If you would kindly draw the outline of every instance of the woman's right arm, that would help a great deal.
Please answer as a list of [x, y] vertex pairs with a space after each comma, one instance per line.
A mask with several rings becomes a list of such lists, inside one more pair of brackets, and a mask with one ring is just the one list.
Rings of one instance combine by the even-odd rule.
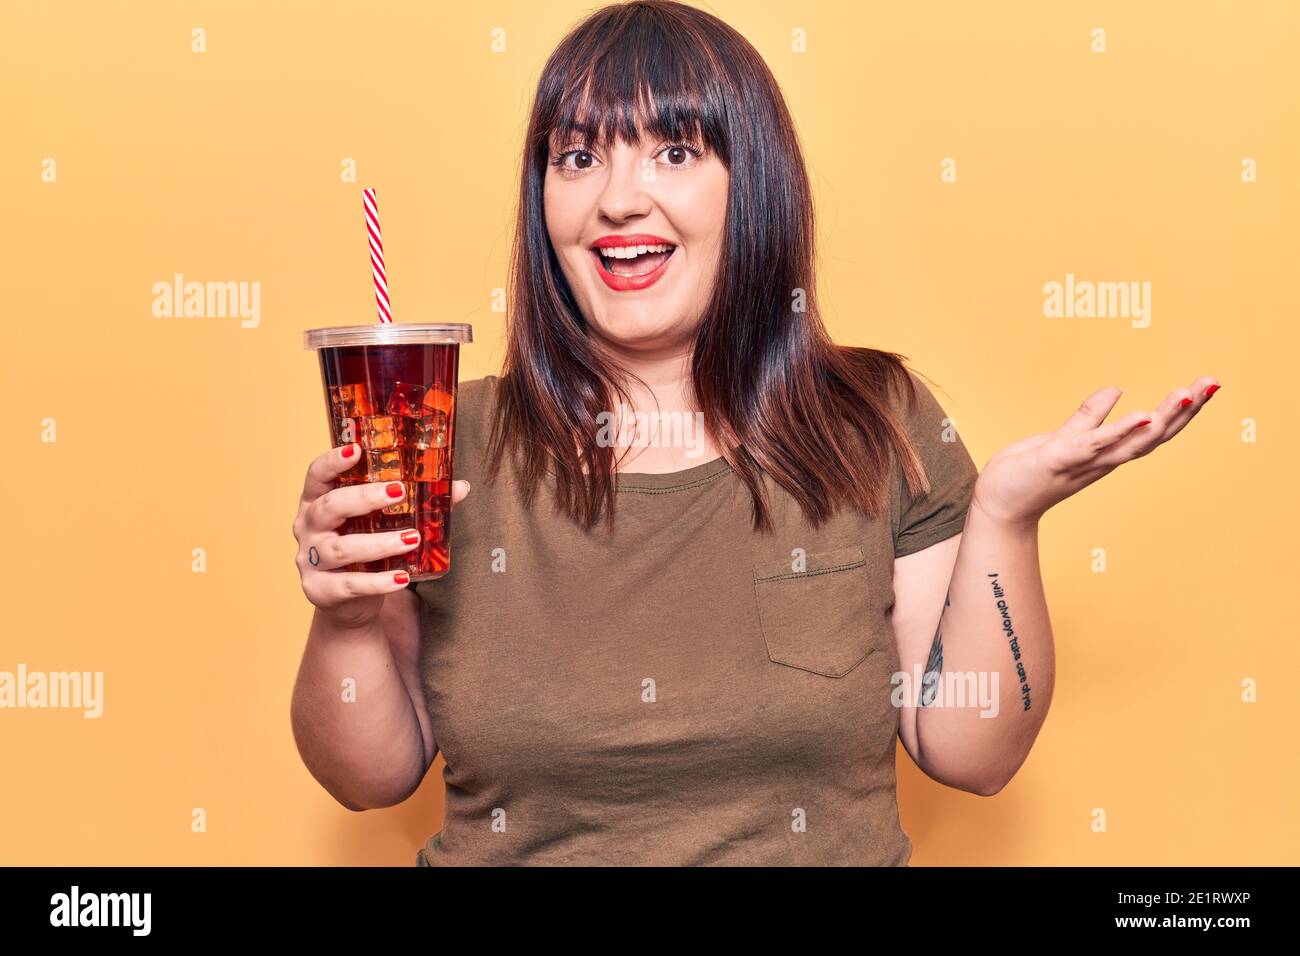
[[[333, 622], [318, 609], [314, 613], [293, 694], [291, 718], [295, 740], [303, 762], [320, 784], [343, 806], [356, 811], [396, 805], [414, 793], [432, 761], [432, 738], [425, 744], [423, 727], [427, 725], [428, 715], [419, 716], [382, 621], [378, 618], [360, 627], [345, 627]], [[351, 679], [351, 693], [345, 696], [345, 681]]]
[[[309, 469], [293, 532], [300, 545], [297, 560], [304, 592], [316, 607], [293, 693], [290, 718], [298, 750], [308, 770], [339, 803], [353, 811], [386, 807], [402, 802], [416, 790], [437, 753], [418, 675], [419, 626], [417, 597], [390, 572], [370, 573], [341, 571], [347, 564], [410, 551], [415, 545], [402, 542], [401, 531], [339, 535], [336, 530], [348, 516], [365, 514], [394, 502], [385, 492], [387, 482], [334, 487], [334, 479], [355, 462], [356, 448], [350, 460], [335, 448], [316, 459]], [[469, 485], [458, 481], [453, 488], [453, 503], [465, 498]]]

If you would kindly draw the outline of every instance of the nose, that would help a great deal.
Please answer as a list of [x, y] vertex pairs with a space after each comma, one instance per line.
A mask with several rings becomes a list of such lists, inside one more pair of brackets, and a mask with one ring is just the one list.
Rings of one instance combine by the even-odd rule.
[[620, 223], [650, 214], [652, 204], [651, 199], [645, 188], [638, 151], [620, 142], [609, 163], [607, 176], [597, 200], [597, 209], [601, 216], [613, 222]]

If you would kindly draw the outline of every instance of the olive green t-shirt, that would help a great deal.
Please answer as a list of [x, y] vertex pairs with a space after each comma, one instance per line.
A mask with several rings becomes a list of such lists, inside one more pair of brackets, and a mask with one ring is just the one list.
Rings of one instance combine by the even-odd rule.
[[912, 373], [920, 403], [904, 418], [933, 485], [930, 495], [911, 501], [895, 461], [890, 513], [873, 519], [847, 509], [813, 532], [794, 499], [767, 478], [775, 535], [753, 532], [750, 493], [723, 459], [707, 461], [673, 474], [621, 473], [614, 533], [584, 530], [554, 510], [549, 476], [530, 510], [524, 507], [510, 466], [490, 485], [485, 450], [496, 377], [461, 383], [457, 400], [454, 470], [474, 487], [451, 521], [452, 564], [444, 578], [412, 584], [420, 600], [422, 681], [435, 739], [445, 761], [445, 821], [417, 854], [417, 865], [906, 865], [912, 852], [897, 811], [895, 761], [899, 714], [891, 702], [892, 676], [901, 668], [890, 619], [893, 560], [961, 532], [978, 470], [927, 385]]

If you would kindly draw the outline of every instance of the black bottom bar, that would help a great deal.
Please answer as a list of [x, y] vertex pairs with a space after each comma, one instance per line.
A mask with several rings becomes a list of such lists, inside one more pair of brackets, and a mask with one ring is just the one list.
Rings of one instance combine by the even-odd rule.
[[1, 868], [0, 917], [7, 942], [32, 936], [74, 936], [79, 944], [94, 944], [114, 938], [244, 942], [284, 933], [297, 943], [383, 940], [389, 933], [418, 933], [435, 948], [443, 930], [473, 926], [493, 937], [515, 930], [550, 940], [576, 938], [614, 921], [623, 925], [630, 939], [688, 920], [696, 943], [711, 930], [735, 943], [735, 933], [793, 931], [811, 936], [844, 935], [845, 919], [852, 919], [856, 938], [929, 945], [943, 939], [1016, 948], [1095, 937], [1183, 943], [1195, 937], [1228, 944], [1262, 929], [1285, 930], [1295, 868], [1066, 868], [736, 869], [555, 868], [545, 869], [349, 868], [72, 868]]

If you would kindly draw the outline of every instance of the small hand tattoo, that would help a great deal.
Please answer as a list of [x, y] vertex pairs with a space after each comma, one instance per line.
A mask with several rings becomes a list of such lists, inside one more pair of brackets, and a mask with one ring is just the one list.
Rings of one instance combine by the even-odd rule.
[[320, 556], [315, 546], [310, 546], [308, 555], [309, 563], [313, 566], [318, 566], [320, 562]]

